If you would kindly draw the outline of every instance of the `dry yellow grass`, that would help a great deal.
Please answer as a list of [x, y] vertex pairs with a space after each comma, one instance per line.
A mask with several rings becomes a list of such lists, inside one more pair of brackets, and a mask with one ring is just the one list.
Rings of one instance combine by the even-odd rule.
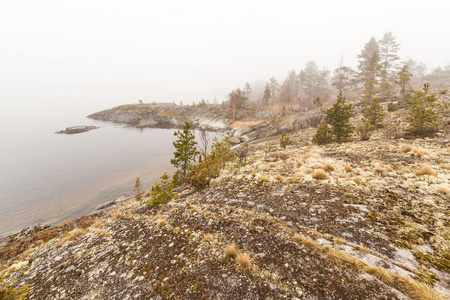
[[415, 172], [415, 173], [417, 176], [428, 175], [436, 175], [436, 172], [432, 169], [430, 165], [426, 164], [425, 164], [421, 166], [420, 169]]
[[313, 156], [313, 154], [311, 153], [307, 153], [303, 155], [302, 154], [301, 160], [304, 161]]
[[404, 153], [406, 153], [412, 151], [412, 149], [413, 149], [411, 145], [407, 144], [404, 144], [400, 146], [399, 151], [399, 152]]
[[87, 232], [86, 230], [80, 229], [78, 228], [74, 230], [68, 235], [59, 241], [56, 245], [57, 249], [66, 243], [74, 240], [85, 235]]
[[174, 229], [173, 227], [173, 232], [176, 233], [180, 233], [181, 232], [181, 228], [179, 227], [175, 227]]
[[104, 229], [96, 229], [94, 232], [95, 234], [100, 235], [103, 237], [106, 237], [110, 235], [110, 232], [108, 230]]
[[448, 170], [450, 170], [450, 164], [441, 163], [439, 166], [440, 166], [440, 168]]
[[116, 212], [112, 219], [112, 220], [116, 220], [122, 217], [123, 215], [123, 213], [121, 212]]
[[403, 168], [398, 171], [397, 172], [398, 175], [403, 175], [409, 172], [408, 171], [406, 168]]
[[444, 185], [442, 185], [438, 187], [437, 192], [445, 195], [450, 195], [450, 188]]
[[102, 226], [102, 222], [101, 222], [98, 220], [96, 220], [92, 225], [92, 227], [96, 228], [100, 228]]
[[241, 268], [246, 271], [250, 270], [252, 267], [252, 261], [249, 254], [245, 252], [241, 253], [239, 253], [236, 257], [236, 259], [238, 262]]
[[203, 238], [203, 241], [208, 242], [212, 241], [214, 237], [213, 236], [212, 234], [208, 233], [209, 234], [205, 234]]
[[385, 269], [383, 267], [375, 266], [377, 267], [372, 266], [368, 266], [367, 270], [368, 272], [369, 273], [375, 276], [383, 282], [389, 285], [392, 285], [394, 281], [394, 279], [390, 272], [389, 272]]
[[157, 225], [158, 227], [162, 227], [166, 225], [167, 223], [165, 219], [160, 219], [157, 221]]
[[343, 262], [352, 268], [355, 272], [360, 272], [365, 268], [365, 264], [360, 260], [356, 257], [348, 253], [338, 250], [335, 249], [330, 246], [324, 246], [323, 249], [324, 253], [329, 257], [337, 261], [339, 261]]
[[294, 233], [294, 239], [299, 242], [310, 247], [315, 248], [319, 248], [320, 246], [316, 241], [308, 237], [306, 237], [302, 235], [296, 233], [295, 235]]
[[275, 176], [274, 174], [274, 179], [280, 182], [283, 182], [285, 179], [285, 177], [280, 174], [276, 174]]
[[257, 179], [262, 182], [267, 182], [269, 178], [265, 175], [264, 174], [260, 174]]
[[305, 169], [304, 172], [305, 174], [309, 174], [313, 173], [313, 169], [309, 168]]
[[344, 170], [348, 173], [353, 172], [354, 169], [348, 164], [347, 164], [345, 165], [344, 166]]
[[325, 171], [330, 172], [335, 171], [335, 167], [330, 163], [326, 163], [326, 164], [322, 166], [322, 169]]
[[321, 169], [316, 169], [312, 176], [312, 177], [317, 180], [325, 180], [329, 178], [329, 177], [325, 171]]
[[228, 245], [225, 250], [225, 253], [226, 257], [233, 258], [235, 258], [237, 254], [236, 248], [234, 244], [230, 245]]
[[420, 158], [425, 155], [428, 155], [429, 153], [429, 151], [425, 149], [414, 148], [413, 150], [413, 154], [417, 157]]
[[366, 181], [361, 179], [360, 177], [357, 177], [352, 180], [356, 183], [356, 184], [361, 185], [367, 186], [367, 182]]
[[395, 276], [398, 281], [398, 289], [406, 293], [411, 299], [420, 300], [449, 300], [441, 294], [432, 287], [424, 283], [419, 282], [413, 279], [409, 276], [396, 275]]
[[231, 129], [236, 128], [244, 126], [252, 126], [257, 125], [263, 122], [261, 121], [246, 122], [242, 121], [236, 121], [234, 122], [227, 127]]
[[377, 167], [374, 169], [374, 173], [382, 174], [383, 173], [386, 171], [384, 168], [377, 166], [379, 167]]

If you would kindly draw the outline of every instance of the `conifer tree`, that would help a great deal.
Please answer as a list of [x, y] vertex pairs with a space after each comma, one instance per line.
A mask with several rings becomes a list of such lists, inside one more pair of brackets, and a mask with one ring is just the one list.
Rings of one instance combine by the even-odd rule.
[[376, 98], [375, 98], [370, 101], [369, 105], [365, 108], [363, 115], [363, 122], [367, 125], [369, 125], [373, 129], [382, 127], [382, 121], [384, 120], [384, 116], [385, 114], [381, 105], [380, 104], [380, 100]]
[[380, 74], [381, 67], [380, 62], [379, 45], [374, 37], [372, 37], [358, 56], [359, 60], [359, 64], [358, 66], [359, 72], [359, 76], [364, 85], [363, 98], [369, 103], [375, 95], [378, 82]]
[[430, 136], [438, 130], [439, 122], [439, 116], [437, 110], [438, 106], [436, 102], [436, 94], [429, 94], [429, 89], [430, 85], [426, 83], [423, 88], [423, 91], [417, 91], [415, 95], [411, 100], [408, 105], [408, 115], [407, 120], [410, 125], [407, 129], [412, 135], [422, 137]]
[[269, 101], [271, 97], [271, 93], [270, 88], [268, 83], [266, 83], [263, 96], [262, 100], [262, 104], [263, 106], [267, 106], [269, 103]]
[[406, 102], [411, 88], [409, 82], [410, 82], [410, 78], [413, 76], [407, 63], [404, 63], [402, 67], [398, 73], [397, 72], [398, 77], [398, 81], [397, 82], [400, 87], [400, 88], [401, 99], [404, 104]]
[[400, 44], [396, 41], [394, 36], [392, 32], [386, 32], [379, 43], [380, 47], [381, 69], [380, 67], [381, 83], [381, 90], [384, 97], [389, 97], [392, 91], [392, 84], [394, 81], [394, 75], [395, 77], [394, 69], [396, 65], [396, 61], [400, 59], [397, 53], [400, 48]]
[[181, 171], [179, 180], [183, 181], [186, 174], [190, 167], [192, 162], [195, 162], [195, 158], [199, 153], [196, 148], [196, 144], [195, 137], [191, 130], [191, 124], [186, 121], [182, 131], [178, 130], [179, 131], [174, 132], [174, 136], [177, 136], [178, 138], [173, 144], [176, 150], [174, 153], [174, 158], [170, 162]]
[[350, 118], [354, 115], [354, 108], [352, 104], [347, 103], [346, 99], [340, 91], [336, 103], [332, 107], [326, 111], [326, 121], [331, 127], [329, 131], [336, 139], [338, 142], [342, 142], [352, 134], [354, 129], [350, 122]]
[[315, 134], [313, 137], [312, 142], [319, 145], [326, 144], [330, 142], [331, 142], [331, 136], [329, 127], [327, 121], [326, 117], [325, 120], [319, 125]]

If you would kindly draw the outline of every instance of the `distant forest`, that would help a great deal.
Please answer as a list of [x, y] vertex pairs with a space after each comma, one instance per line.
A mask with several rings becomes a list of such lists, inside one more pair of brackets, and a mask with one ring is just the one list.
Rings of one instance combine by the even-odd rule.
[[[356, 70], [345, 65], [342, 56], [338, 67], [331, 72], [327, 67], [319, 67], [316, 62], [312, 61], [307, 62], [304, 68], [297, 73], [293, 68], [284, 80], [280, 81], [273, 77], [268, 80], [265, 85], [261, 83], [253, 87], [247, 82], [244, 87], [231, 91], [228, 96], [230, 105], [238, 111], [250, 105], [266, 106], [273, 105], [309, 107], [319, 103], [330, 102], [340, 91], [348, 99], [362, 98], [369, 101], [375, 97], [381, 101], [405, 99], [415, 89], [421, 88], [425, 82], [430, 83], [432, 92], [445, 93], [450, 85], [450, 65], [429, 70], [423, 62], [417, 62], [412, 59], [402, 60], [398, 54], [400, 46], [392, 32], [386, 32], [380, 40], [373, 37], [366, 43], [358, 56], [358, 65]], [[201, 103], [206, 103], [202, 98]]]

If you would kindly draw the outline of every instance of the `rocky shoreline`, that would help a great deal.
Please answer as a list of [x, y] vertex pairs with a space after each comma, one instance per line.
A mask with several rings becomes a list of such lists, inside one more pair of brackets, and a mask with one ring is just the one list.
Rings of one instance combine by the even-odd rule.
[[241, 113], [243, 121], [232, 122], [228, 117], [228, 107], [223, 105], [181, 106], [170, 104], [129, 104], [116, 107], [89, 115], [88, 118], [98, 120], [123, 124], [139, 128], [182, 128], [185, 121], [190, 122], [194, 127], [201, 128], [212, 131], [225, 131], [230, 135], [232, 144], [246, 143], [262, 139], [285, 132], [287, 133], [316, 126], [321, 123], [324, 117], [323, 111], [319, 108], [313, 109], [309, 111], [298, 110], [289, 112], [285, 115], [278, 111], [265, 111], [253, 112], [245, 111]]
[[[450, 295], [450, 261], [448, 257], [449, 207], [450, 158], [447, 146], [438, 142], [449, 138], [445, 135], [434, 139], [422, 139], [410, 142], [387, 139], [379, 132], [370, 141], [328, 145], [317, 147], [310, 144], [314, 129], [305, 129], [289, 135], [293, 143], [285, 149], [280, 148], [278, 138], [254, 143], [245, 164], [237, 162], [227, 165], [209, 187], [198, 192], [187, 186], [176, 190], [177, 198], [155, 209], [145, 205], [150, 199], [147, 194], [141, 201], [129, 199], [87, 216], [46, 228], [40, 228], [0, 246], [0, 283], [4, 288], [12, 283], [17, 291], [27, 290], [27, 299], [96, 299], [262, 299], [269, 297], [277, 299], [447, 299]], [[431, 172], [424, 174], [419, 172], [424, 164], [430, 165]]]

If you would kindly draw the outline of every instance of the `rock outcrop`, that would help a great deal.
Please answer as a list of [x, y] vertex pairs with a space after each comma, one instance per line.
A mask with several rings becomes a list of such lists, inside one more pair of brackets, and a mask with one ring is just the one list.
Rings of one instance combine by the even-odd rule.
[[197, 127], [203, 127], [208, 130], [216, 130], [223, 129], [228, 123], [226, 119], [226, 115], [221, 105], [189, 106], [183, 106], [167, 104], [131, 104], [116, 107], [89, 115], [88, 118], [105, 121], [120, 123], [141, 128], [149, 127], [156, 128], [181, 128], [186, 120]]
[[437, 141], [448, 139], [448, 135], [409, 142], [389, 139], [377, 131], [369, 141], [319, 146], [311, 146], [312, 128], [289, 134], [292, 144], [285, 149], [280, 148], [278, 138], [254, 144], [245, 164], [237, 162], [228, 164], [207, 188], [198, 192], [187, 186], [176, 190], [177, 198], [155, 209], [145, 205], [150, 199], [148, 193], [142, 201], [128, 200], [112, 208], [53, 227], [26, 231], [0, 242], [0, 288], [13, 285], [17, 290], [29, 286], [28, 299], [324, 299], [447, 299], [450, 295], [450, 260], [449, 255], [450, 163], [449, 148]]

